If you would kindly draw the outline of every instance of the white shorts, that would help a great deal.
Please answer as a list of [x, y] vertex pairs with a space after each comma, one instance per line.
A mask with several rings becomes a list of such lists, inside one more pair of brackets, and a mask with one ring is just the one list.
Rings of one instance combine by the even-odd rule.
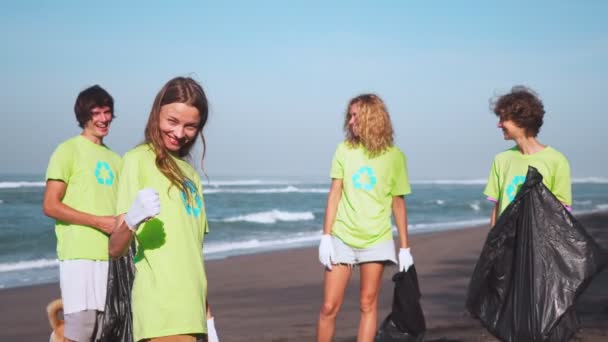
[[97, 341], [101, 336], [102, 329], [100, 325], [103, 321], [103, 314], [95, 310], [86, 310], [64, 315], [65, 324], [64, 329], [64, 337], [72, 341], [81, 342]]
[[106, 295], [108, 271], [109, 261], [101, 261], [79, 259], [75, 260], [64, 260], [59, 262], [61, 297], [62, 295], [64, 314], [69, 314], [81, 311], [91, 310], [104, 311]]
[[397, 264], [396, 257], [396, 251], [393, 239], [378, 243], [370, 247], [361, 249], [352, 247], [347, 245], [338, 238], [332, 235], [332, 243], [334, 248], [335, 256], [334, 264], [342, 264], [355, 265], [368, 262], [392, 263]]

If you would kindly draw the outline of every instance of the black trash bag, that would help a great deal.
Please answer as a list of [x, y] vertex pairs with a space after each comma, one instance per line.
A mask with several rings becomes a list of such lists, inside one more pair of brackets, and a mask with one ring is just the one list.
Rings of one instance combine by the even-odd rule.
[[530, 166], [524, 183], [512, 203], [506, 208], [490, 231], [470, 281], [466, 305], [468, 311], [475, 317], [495, 336], [504, 341], [567, 341], [576, 333], [580, 324], [574, 308], [575, 301], [588, 285], [592, 277], [606, 265], [608, 255], [593, 239], [576, 219], [565, 209], [563, 205], [542, 183], [542, 175], [534, 168]]
[[378, 330], [374, 341], [378, 342], [409, 341], [414, 342], [423, 341], [424, 335], [426, 329], [425, 318], [420, 303], [420, 293], [415, 266], [412, 265], [407, 272], [399, 272], [394, 275], [392, 279], [395, 284], [392, 307], [392, 311], [383, 322]]
[[135, 242], [133, 241], [128, 250], [127, 254], [119, 258], [110, 260], [108, 276], [107, 291], [105, 310], [101, 327], [102, 331], [98, 342], [133, 342], [133, 326], [131, 306], [131, 293], [135, 272], [133, 260], [135, 253]]

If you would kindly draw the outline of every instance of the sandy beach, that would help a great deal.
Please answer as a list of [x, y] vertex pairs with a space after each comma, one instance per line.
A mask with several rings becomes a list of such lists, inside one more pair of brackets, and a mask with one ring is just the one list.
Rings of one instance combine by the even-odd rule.
[[[322, 298], [322, 269], [317, 260], [317, 247], [295, 249], [209, 261], [206, 264], [209, 283], [209, 299], [216, 317], [216, 325], [221, 341], [314, 341], [318, 312]], [[496, 341], [476, 321], [468, 317], [464, 305], [468, 281], [487, 234], [487, 226], [415, 235], [411, 235], [411, 244], [423, 296], [422, 303], [427, 323], [426, 341]], [[59, 297], [58, 283], [28, 287], [0, 290], [0, 321], [3, 328], [0, 332], [0, 341], [47, 341], [50, 331], [45, 309], [48, 302]], [[583, 341], [608, 341], [608, 271], [604, 270], [594, 280], [578, 302], [577, 309], [580, 314], [583, 328], [578, 336]], [[359, 315], [358, 308], [358, 272], [354, 271], [337, 324], [336, 341], [355, 341]], [[608, 212], [580, 215], [580, 220], [601, 245], [608, 248]], [[379, 322], [389, 313], [393, 289], [391, 278], [397, 267], [386, 269], [379, 304]]]

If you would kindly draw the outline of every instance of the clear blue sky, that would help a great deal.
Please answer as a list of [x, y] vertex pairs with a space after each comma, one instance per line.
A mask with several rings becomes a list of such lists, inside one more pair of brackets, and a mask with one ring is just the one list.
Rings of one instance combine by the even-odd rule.
[[60, 141], [79, 133], [73, 113], [73, 101], [80, 90], [97, 82], [115, 96], [117, 117], [106, 143], [121, 154], [140, 142], [153, 97], [167, 80], [178, 75], [192, 75], [202, 83], [211, 102], [211, 115], [206, 131], [208, 150], [205, 166], [211, 179], [272, 177], [327, 178], [334, 148], [342, 138], [341, 124], [346, 101], [362, 92], [376, 92], [386, 101], [396, 130], [397, 142], [408, 157], [411, 179], [466, 179], [486, 177], [494, 154], [512, 145], [503, 140], [487, 101], [494, 95], [506, 92], [515, 84], [526, 84], [541, 94], [547, 112], [539, 140], [564, 152], [570, 160], [574, 177], [608, 176], [606, 91], [608, 87], [608, 2], [599, 1], [418, 1], [236, 1], [149, 2], [13, 1], [0, 3], [0, 92], [2, 124], [0, 128], [0, 173], [44, 174], [49, 155]]

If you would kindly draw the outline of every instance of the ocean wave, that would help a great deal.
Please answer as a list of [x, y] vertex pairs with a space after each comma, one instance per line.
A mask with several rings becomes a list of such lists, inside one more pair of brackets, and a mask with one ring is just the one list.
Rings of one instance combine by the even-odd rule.
[[480, 203], [479, 201], [475, 201], [471, 203], [469, 203], [469, 207], [475, 211], [480, 211]]
[[281, 180], [225, 180], [223, 181], [213, 181], [207, 182], [203, 181], [203, 186], [219, 187], [222, 186], [252, 186], [273, 185], [284, 185], [292, 183], [299, 183], [297, 182], [292, 182]]
[[490, 223], [489, 218], [485, 219], [475, 219], [459, 221], [454, 221], [431, 223], [426, 223], [408, 224], [408, 231], [411, 231], [412, 233], [426, 231], [442, 230], [459, 229], [459, 228], [477, 226]]
[[608, 178], [602, 177], [587, 177], [585, 178], [575, 178], [570, 181], [574, 184], [608, 184]]
[[31, 269], [44, 268], [58, 266], [59, 264], [58, 259], [38, 259], [36, 260], [25, 261], [21, 261], [10, 263], [0, 263], [0, 272], [5, 272], [23, 270]]
[[413, 180], [409, 183], [419, 185], [484, 185], [487, 183], [487, 179], [480, 179], [458, 180], [451, 180]]
[[573, 208], [573, 214], [578, 215], [601, 213], [608, 211], [608, 204], [597, 204], [591, 209], [587, 209], [579, 210], [575, 208]]
[[[487, 184], [487, 177], [482, 179], [474, 179], [456, 180], [452, 179], [438, 180], [413, 180], [409, 183], [419, 185], [483, 185]], [[583, 178], [573, 178], [571, 182], [574, 184], [608, 184], [608, 178], [604, 177], [585, 177]]]
[[224, 222], [247, 222], [267, 224], [273, 224], [279, 221], [299, 221], [314, 220], [314, 215], [311, 211], [303, 212], [287, 212], [281, 211], [274, 209], [276, 210], [255, 213], [228, 218], [221, 220]]
[[289, 238], [261, 241], [257, 239], [252, 239], [244, 241], [208, 243], [204, 245], [204, 251], [205, 255], [211, 255], [221, 253], [232, 252], [236, 251], [243, 252], [254, 249], [275, 249], [281, 247], [286, 247], [287, 245], [302, 244], [318, 241], [321, 237], [321, 231], [318, 232], [303, 234]]
[[0, 189], [18, 188], [25, 187], [43, 187], [47, 184], [45, 182], [41, 182], [23, 181], [19, 181], [15, 182], [0, 182]]
[[328, 193], [328, 189], [324, 188], [313, 188], [303, 189], [295, 187], [290, 185], [286, 187], [280, 188], [264, 188], [260, 189], [238, 188], [220, 188], [204, 189], [204, 194], [225, 193], [231, 193], [254, 194], [262, 194], [285, 193]]
[[599, 204], [594, 207], [598, 210], [605, 211], [603, 210], [608, 210], [608, 204]]

